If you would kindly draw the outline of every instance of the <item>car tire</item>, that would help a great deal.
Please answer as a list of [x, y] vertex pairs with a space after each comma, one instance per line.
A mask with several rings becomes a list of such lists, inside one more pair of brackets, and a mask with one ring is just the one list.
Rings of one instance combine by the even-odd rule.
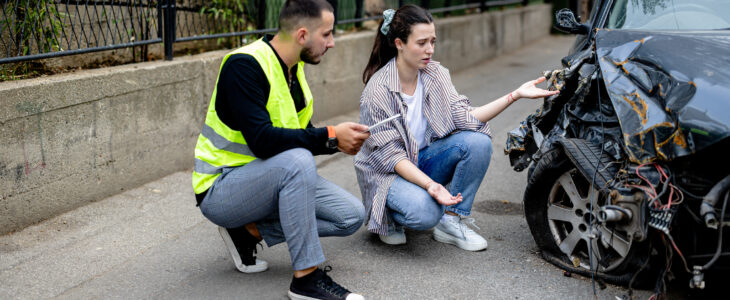
[[[656, 280], [656, 271], [651, 268], [650, 264], [644, 264], [651, 255], [646, 242], [642, 243], [631, 241], [616, 242], [616, 248], [621, 248], [621, 254], [613, 254], [620, 259], [612, 262], [609, 268], [603, 266], [606, 260], [614, 249], [604, 244], [592, 244], [593, 248], [598, 250], [592, 252], [589, 250], [585, 256], [577, 255], [581, 240], [572, 243], [568, 242], [576, 239], [571, 237], [574, 230], [585, 235], [585, 231], [596, 230], [600, 225], [576, 227], [569, 224], [578, 224], [580, 220], [585, 220], [585, 212], [581, 218], [577, 214], [583, 210], [575, 209], [570, 211], [575, 218], [565, 224], [557, 219], [563, 219], [567, 210], [557, 214], [554, 206], [561, 205], [555, 202], [557, 198], [556, 186], [562, 184], [563, 176], [571, 176], [576, 187], [583, 185], [588, 190], [590, 182], [579, 172], [568, 158], [562, 149], [558, 146], [541, 157], [529, 177], [523, 201], [525, 216], [532, 235], [544, 259], [562, 269], [591, 278], [591, 265], [599, 265], [599, 261], [591, 262], [586, 266], [585, 262], [591, 254], [600, 256], [602, 252], [600, 248], [605, 247], [605, 255], [602, 259], [601, 268], [594, 273], [595, 277], [607, 282], [620, 285], [631, 285], [635, 287], [646, 287], [652, 277]], [[589, 239], [581, 239], [586, 248], [590, 247]], [[568, 192], [564, 192], [563, 198], [568, 197]], [[601, 227], [604, 233], [609, 229]], [[575, 245], [572, 248], [562, 244]], [[566, 250], [560, 246], [576, 250]], [[613, 239], [613, 230], [611, 242], [620, 238]], [[586, 190], [580, 195], [585, 196]], [[602, 242], [599, 238], [594, 241]], [[587, 206], [584, 210], [591, 209]], [[574, 253], [570, 255], [565, 252]]]

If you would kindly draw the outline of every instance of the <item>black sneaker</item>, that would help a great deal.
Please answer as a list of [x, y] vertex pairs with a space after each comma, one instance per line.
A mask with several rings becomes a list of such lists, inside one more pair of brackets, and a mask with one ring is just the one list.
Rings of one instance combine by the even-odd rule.
[[325, 299], [328, 300], [364, 300], [364, 297], [358, 294], [352, 293], [332, 280], [327, 274], [332, 268], [328, 266], [323, 269], [318, 269], [307, 275], [301, 278], [293, 278], [288, 294], [290, 299], [295, 300]]
[[254, 254], [258, 252], [256, 248], [260, 241], [253, 236], [243, 227], [233, 229], [229, 228], [219, 227], [219, 231], [229, 252], [231, 255], [236, 267], [240, 272], [247, 273], [253, 273], [266, 271], [268, 267], [267, 261], [257, 259]]

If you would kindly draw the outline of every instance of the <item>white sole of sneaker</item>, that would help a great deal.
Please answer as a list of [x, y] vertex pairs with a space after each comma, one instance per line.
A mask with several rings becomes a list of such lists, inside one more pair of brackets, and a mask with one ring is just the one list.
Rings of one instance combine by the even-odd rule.
[[394, 235], [388, 236], [382, 235], [378, 235], [381, 241], [386, 244], [391, 245], [401, 245], [406, 244], [406, 238], [404, 234], [400, 235]]
[[222, 227], [218, 227], [221, 236], [231, 256], [238, 271], [245, 273], [253, 273], [262, 272], [268, 269], [268, 263], [262, 260], [256, 259], [256, 264], [248, 266], [243, 264], [240, 256], [231, 238], [226, 229]]
[[288, 295], [291, 300], [318, 300], [318, 299], [305, 296], [294, 293], [292, 291], [288, 291]]
[[471, 244], [467, 243], [462, 240], [455, 237], [436, 228], [435, 227], [433, 234], [434, 239], [440, 242], [449, 244], [454, 245], [464, 250], [471, 251], [479, 251], [487, 249], [487, 244]]
[[[288, 295], [291, 300], [318, 300], [317, 298], [313, 298], [297, 294], [292, 292], [293, 291], [288, 291]], [[364, 297], [360, 295], [350, 293], [346, 299], [359, 300], [364, 299]]]

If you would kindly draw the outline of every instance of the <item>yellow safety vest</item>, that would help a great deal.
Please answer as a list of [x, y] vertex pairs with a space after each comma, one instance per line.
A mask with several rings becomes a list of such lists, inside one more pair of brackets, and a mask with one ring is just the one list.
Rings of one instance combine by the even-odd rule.
[[249, 147], [241, 132], [230, 128], [219, 119], [215, 105], [218, 81], [224, 64], [231, 55], [238, 54], [248, 54], [254, 57], [264, 71], [270, 85], [270, 89], [266, 107], [274, 127], [294, 129], [303, 129], [308, 125], [313, 113], [313, 98], [304, 74], [303, 61], [298, 64], [296, 75], [305, 99], [306, 107], [299, 112], [297, 112], [281, 65], [274, 51], [264, 40], [260, 39], [252, 43], [228, 53], [223, 59], [214, 91], [211, 98], [204, 125], [195, 149], [195, 163], [192, 178], [193, 187], [196, 194], [200, 194], [210, 188], [224, 167], [242, 166], [256, 159]]

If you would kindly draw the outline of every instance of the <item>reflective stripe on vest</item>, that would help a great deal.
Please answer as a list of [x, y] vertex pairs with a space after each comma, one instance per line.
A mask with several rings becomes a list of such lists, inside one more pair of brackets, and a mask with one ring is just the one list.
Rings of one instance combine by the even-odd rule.
[[195, 162], [194, 169], [196, 173], [215, 175], [221, 173], [222, 168], [220, 167], [216, 167], [204, 161], [197, 158], [196, 157]]
[[228, 140], [222, 136], [215, 132], [216, 131], [206, 124], [204, 124], [202, 130], [201, 135], [209, 140], [218, 149], [239, 154], [250, 156], [254, 156], [248, 145], [240, 143], [233, 142]]
[[[209, 189], [225, 167], [231, 167], [242, 166], [256, 159], [241, 132], [230, 128], [219, 119], [215, 107], [215, 103], [217, 92], [218, 78], [211, 98], [204, 125], [198, 139], [195, 150], [195, 161], [192, 179], [193, 187], [197, 195]], [[268, 79], [270, 86], [269, 94], [266, 107], [274, 127], [294, 129], [303, 129], [309, 124], [313, 110], [313, 98], [304, 74], [304, 62], [299, 62], [296, 75], [304, 96], [306, 107], [297, 113], [297, 111], [279, 60], [272, 48], [260, 38], [259, 40], [231, 52], [224, 57], [219, 70], [219, 76], [224, 64], [231, 55], [238, 54], [248, 54], [256, 59]]]

